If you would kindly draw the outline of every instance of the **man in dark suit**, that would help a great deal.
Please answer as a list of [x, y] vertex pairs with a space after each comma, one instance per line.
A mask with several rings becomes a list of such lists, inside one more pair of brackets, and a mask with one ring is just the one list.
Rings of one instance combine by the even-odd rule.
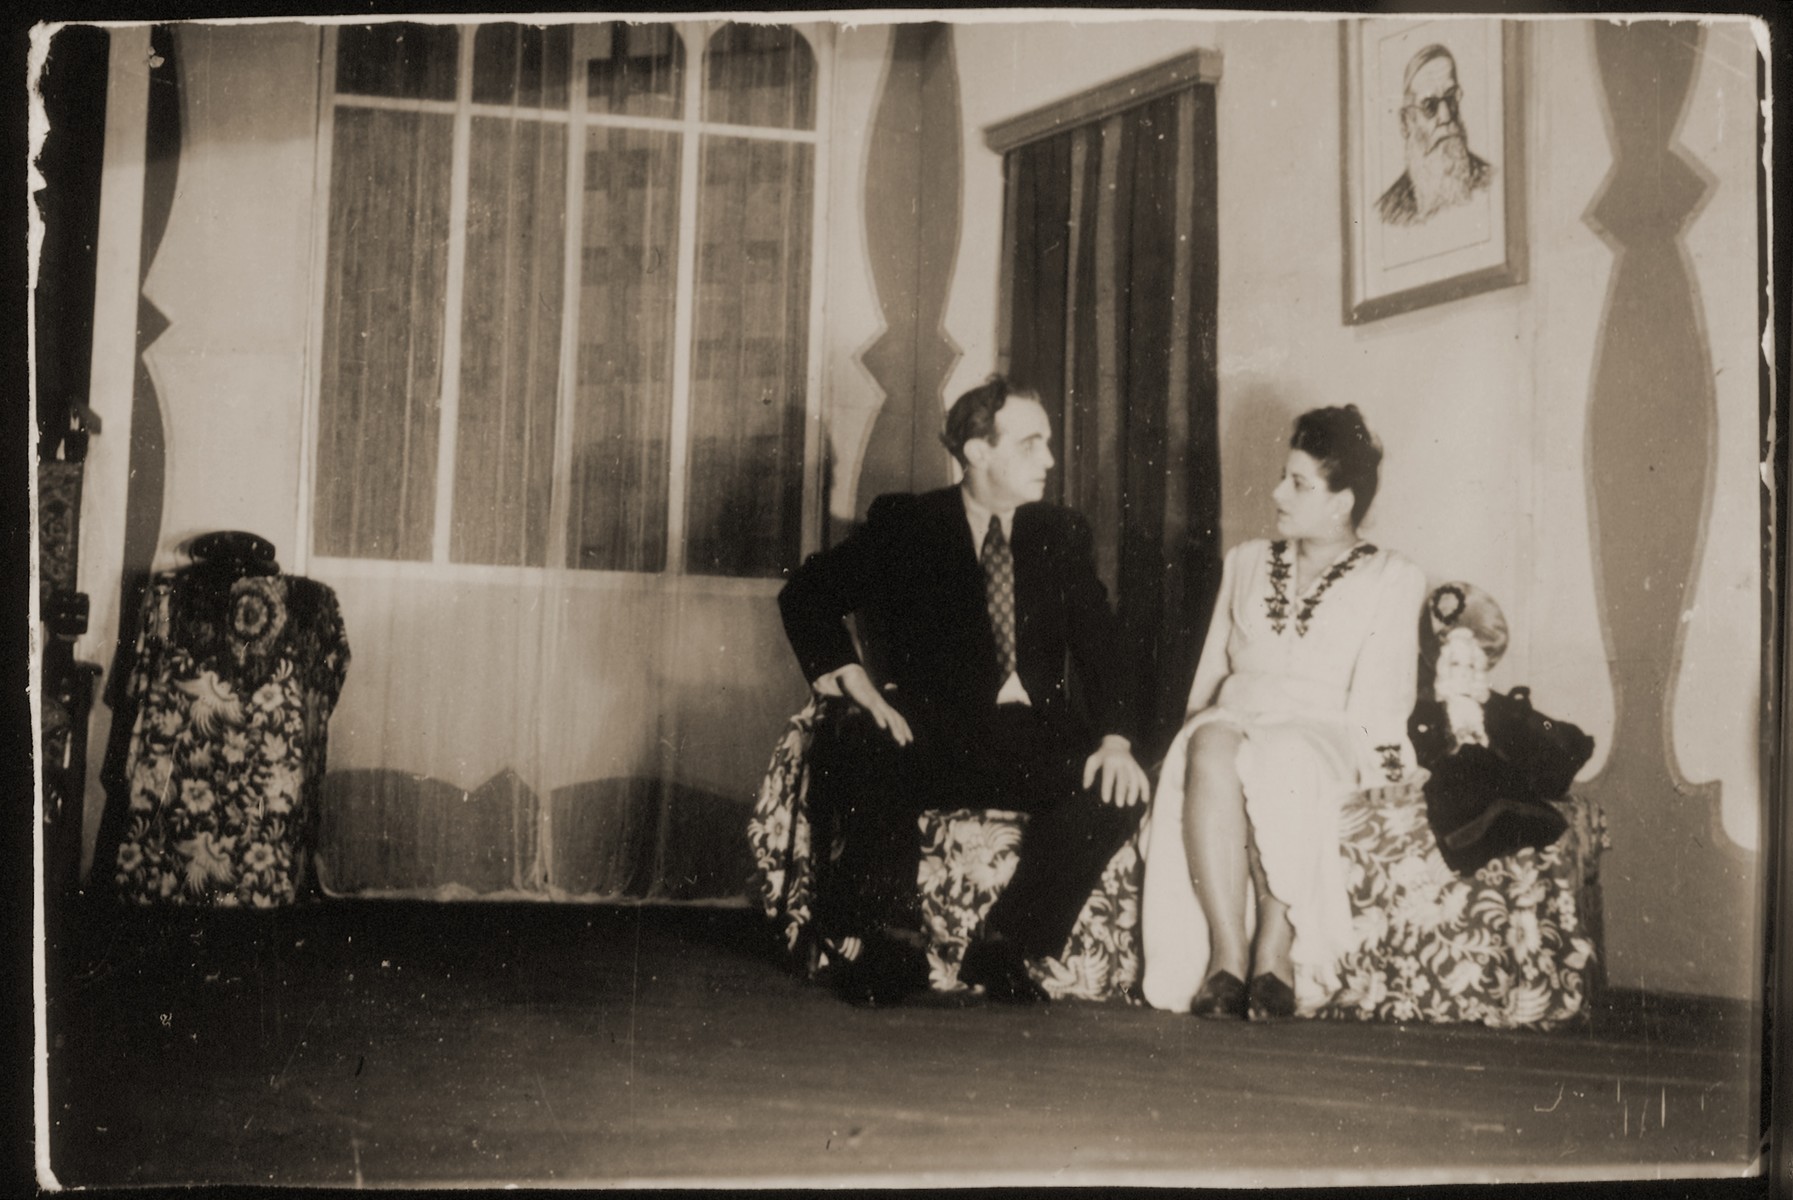
[[[1059, 952], [1109, 858], [1131, 834], [1149, 783], [1131, 753], [1129, 707], [1115, 623], [1095, 567], [1090, 527], [1075, 511], [1040, 502], [1052, 460], [1049, 420], [1037, 397], [997, 377], [959, 398], [949, 414], [944, 442], [963, 467], [962, 485], [919, 495], [885, 495], [874, 502], [863, 525], [836, 547], [809, 558], [781, 591], [780, 604], [789, 641], [818, 694], [849, 697], [856, 706], [843, 721], [823, 723], [811, 751], [811, 802], [819, 830], [838, 829], [845, 849], [823, 869], [815, 902], [815, 926], [830, 944], [865, 947], [837, 976], [849, 1001], [886, 1004], [927, 983], [917, 915], [918, 815], [930, 808], [989, 808], [1029, 813], [1016, 871], [968, 948], [959, 976], [994, 999], [1022, 1003], [1045, 998], [1024, 967], [1027, 959]], [[858, 613], [882, 689], [861, 664], [844, 619]], [[1074, 663], [1084, 711], [1073, 707], [1066, 662]]]

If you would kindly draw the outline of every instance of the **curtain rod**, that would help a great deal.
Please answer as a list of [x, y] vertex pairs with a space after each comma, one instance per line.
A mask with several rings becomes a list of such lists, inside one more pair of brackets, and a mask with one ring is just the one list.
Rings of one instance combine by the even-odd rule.
[[1219, 51], [1200, 48], [1130, 73], [1109, 82], [985, 127], [984, 140], [989, 149], [1002, 154], [1071, 126], [1097, 120], [1187, 86], [1217, 83], [1221, 77], [1222, 58]]

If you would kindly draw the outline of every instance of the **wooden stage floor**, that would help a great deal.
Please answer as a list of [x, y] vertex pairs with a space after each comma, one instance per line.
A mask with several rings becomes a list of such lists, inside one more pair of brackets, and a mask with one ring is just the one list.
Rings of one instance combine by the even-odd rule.
[[1759, 1033], [1745, 1008], [1623, 996], [1607, 1002], [1587, 1027], [1547, 1034], [1466, 1028], [1304, 1022], [1268, 1027], [1208, 1023], [1137, 1007], [1060, 1002], [1043, 1009], [853, 1010], [784, 972], [772, 958], [764, 927], [746, 910], [341, 901], [278, 913], [159, 917], [109, 910], [57, 956], [48, 1005], [51, 1163], [62, 1185], [211, 1184], [653, 1186], [663, 1185], [1106, 1184], [1253, 1187], [1325, 1184], [1735, 1177], [1750, 1173], [1760, 1121]]

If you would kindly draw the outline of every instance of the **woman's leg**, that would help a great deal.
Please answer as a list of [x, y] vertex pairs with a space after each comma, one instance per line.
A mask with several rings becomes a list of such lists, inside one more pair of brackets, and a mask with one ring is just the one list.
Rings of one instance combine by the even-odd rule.
[[1293, 928], [1288, 916], [1288, 906], [1271, 892], [1254, 843], [1250, 853], [1250, 867], [1257, 900], [1257, 919], [1251, 954], [1251, 975], [1272, 974], [1290, 985], [1293, 981], [1292, 952]]
[[1248, 830], [1243, 791], [1235, 764], [1242, 734], [1234, 727], [1216, 722], [1196, 728], [1189, 742], [1183, 833], [1191, 881], [1209, 926], [1211, 950], [1209, 972], [1225, 971], [1244, 981], [1251, 957], [1245, 929]]

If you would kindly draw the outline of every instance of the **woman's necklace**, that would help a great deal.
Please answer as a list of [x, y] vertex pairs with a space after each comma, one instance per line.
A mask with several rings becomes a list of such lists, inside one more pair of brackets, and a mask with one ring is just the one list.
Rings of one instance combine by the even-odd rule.
[[1317, 572], [1325, 570], [1341, 561], [1348, 551], [1358, 543], [1354, 536], [1322, 543], [1311, 540], [1296, 540], [1296, 583], [1298, 592], [1311, 585]]
[[[1316, 606], [1330, 587], [1352, 569], [1361, 559], [1374, 553], [1376, 548], [1368, 542], [1358, 542], [1347, 552], [1333, 557], [1331, 564], [1313, 587], [1306, 592], [1295, 615], [1295, 633], [1304, 637]], [[1289, 603], [1288, 590], [1291, 573], [1286, 540], [1272, 542], [1270, 569], [1271, 593], [1267, 600], [1267, 607], [1273, 631], [1279, 635], [1285, 628]], [[1298, 559], [1322, 561], [1319, 555], [1304, 554], [1298, 551]]]

